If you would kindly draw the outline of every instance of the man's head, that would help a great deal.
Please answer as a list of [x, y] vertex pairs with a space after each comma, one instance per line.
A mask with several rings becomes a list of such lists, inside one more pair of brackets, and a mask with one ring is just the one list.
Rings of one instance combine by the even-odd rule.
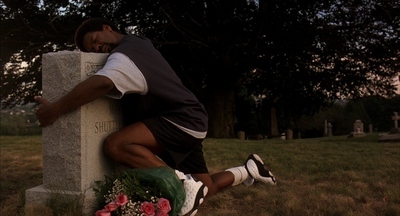
[[115, 24], [107, 20], [100, 18], [92, 18], [85, 21], [80, 25], [76, 31], [75, 36], [75, 44], [81, 51], [86, 52], [91, 52], [108, 53], [118, 45], [124, 35], [119, 33], [118, 29]]

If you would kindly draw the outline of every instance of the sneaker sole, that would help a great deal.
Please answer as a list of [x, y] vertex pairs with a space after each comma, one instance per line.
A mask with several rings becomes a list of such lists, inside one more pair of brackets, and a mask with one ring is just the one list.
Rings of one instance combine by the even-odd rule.
[[[247, 161], [254, 158], [255, 159], [260, 162], [260, 163], [264, 165], [264, 163], [262, 159], [256, 154], [252, 154], [248, 156], [244, 165], [245, 165], [246, 168], [246, 165]], [[253, 185], [255, 181], [253, 177], [250, 174], [250, 178], [249, 178], [242, 183], [246, 186], [250, 186]], [[247, 171], [247, 168], [246, 169]]]
[[203, 203], [204, 199], [208, 192], [208, 187], [203, 184], [199, 189], [199, 190], [196, 196], [195, 200], [197, 200], [197, 202], [195, 202], [191, 210], [187, 213], [181, 216], [193, 216], [197, 213], [199, 205]]
[[[245, 167], [247, 170], [250, 176], [256, 180], [266, 183], [274, 185], [276, 184], [276, 182], [271, 172], [264, 169], [263, 164], [265, 164], [259, 160], [261, 160], [259, 156], [255, 154], [254, 154], [250, 156], [249, 157], [245, 165]], [[264, 172], [262, 176], [259, 171]], [[256, 159], [258, 162], [260, 163], [256, 163]]]

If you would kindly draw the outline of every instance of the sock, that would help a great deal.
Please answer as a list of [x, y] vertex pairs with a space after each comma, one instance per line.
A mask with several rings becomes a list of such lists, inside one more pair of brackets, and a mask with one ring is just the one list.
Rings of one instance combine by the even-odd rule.
[[235, 186], [242, 183], [248, 179], [249, 178], [251, 178], [248, 173], [245, 167], [243, 166], [238, 166], [240, 167], [236, 167], [230, 168], [224, 171], [228, 171], [232, 173], [233, 173], [234, 177], [234, 181], [232, 185], [233, 186]]

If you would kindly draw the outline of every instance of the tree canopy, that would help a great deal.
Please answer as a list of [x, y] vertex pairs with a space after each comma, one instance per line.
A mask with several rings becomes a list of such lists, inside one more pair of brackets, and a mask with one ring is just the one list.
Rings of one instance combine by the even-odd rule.
[[32, 102], [34, 96], [41, 93], [41, 57], [43, 53], [61, 50], [74, 50], [73, 35], [78, 25], [88, 17], [103, 17], [117, 23], [123, 32], [141, 34], [151, 39], [155, 45], [170, 63], [182, 80], [199, 98], [205, 105], [210, 116], [209, 127], [209, 135], [213, 137], [230, 137], [234, 135], [235, 110], [240, 106], [235, 102], [241, 97], [255, 96], [261, 109], [275, 107], [288, 119], [288, 123], [304, 114], [310, 114], [338, 99], [361, 97], [367, 95], [377, 95], [389, 97], [394, 95], [393, 79], [400, 70], [400, 44], [399, 40], [400, 26], [400, 3], [395, 0], [327, 0], [321, 1], [230, 0], [206, 1], [152, 0], [143, 1], [113, 0], [98, 1], [78, 0], [33, 0], [1, 0], [1, 65], [3, 69], [2, 75], [1, 98], [3, 106], [12, 106], [19, 103]]

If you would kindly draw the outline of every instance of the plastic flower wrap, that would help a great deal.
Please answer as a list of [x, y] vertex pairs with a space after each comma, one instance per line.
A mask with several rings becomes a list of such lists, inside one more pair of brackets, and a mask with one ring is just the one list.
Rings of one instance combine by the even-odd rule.
[[157, 167], [159, 168], [137, 169], [131, 169], [123, 172], [118, 175], [106, 176], [104, 181], [95, 181], [96, 185], [94, 189], [97, 201], [99, 206], [95, 216], [120, 216], [124, 215], [135, 216], [156, 216], [177, 215], [183, 205], [185, 198], [185, 193], [182, 182], [178, 179], [174, 171], [167, 167]]

